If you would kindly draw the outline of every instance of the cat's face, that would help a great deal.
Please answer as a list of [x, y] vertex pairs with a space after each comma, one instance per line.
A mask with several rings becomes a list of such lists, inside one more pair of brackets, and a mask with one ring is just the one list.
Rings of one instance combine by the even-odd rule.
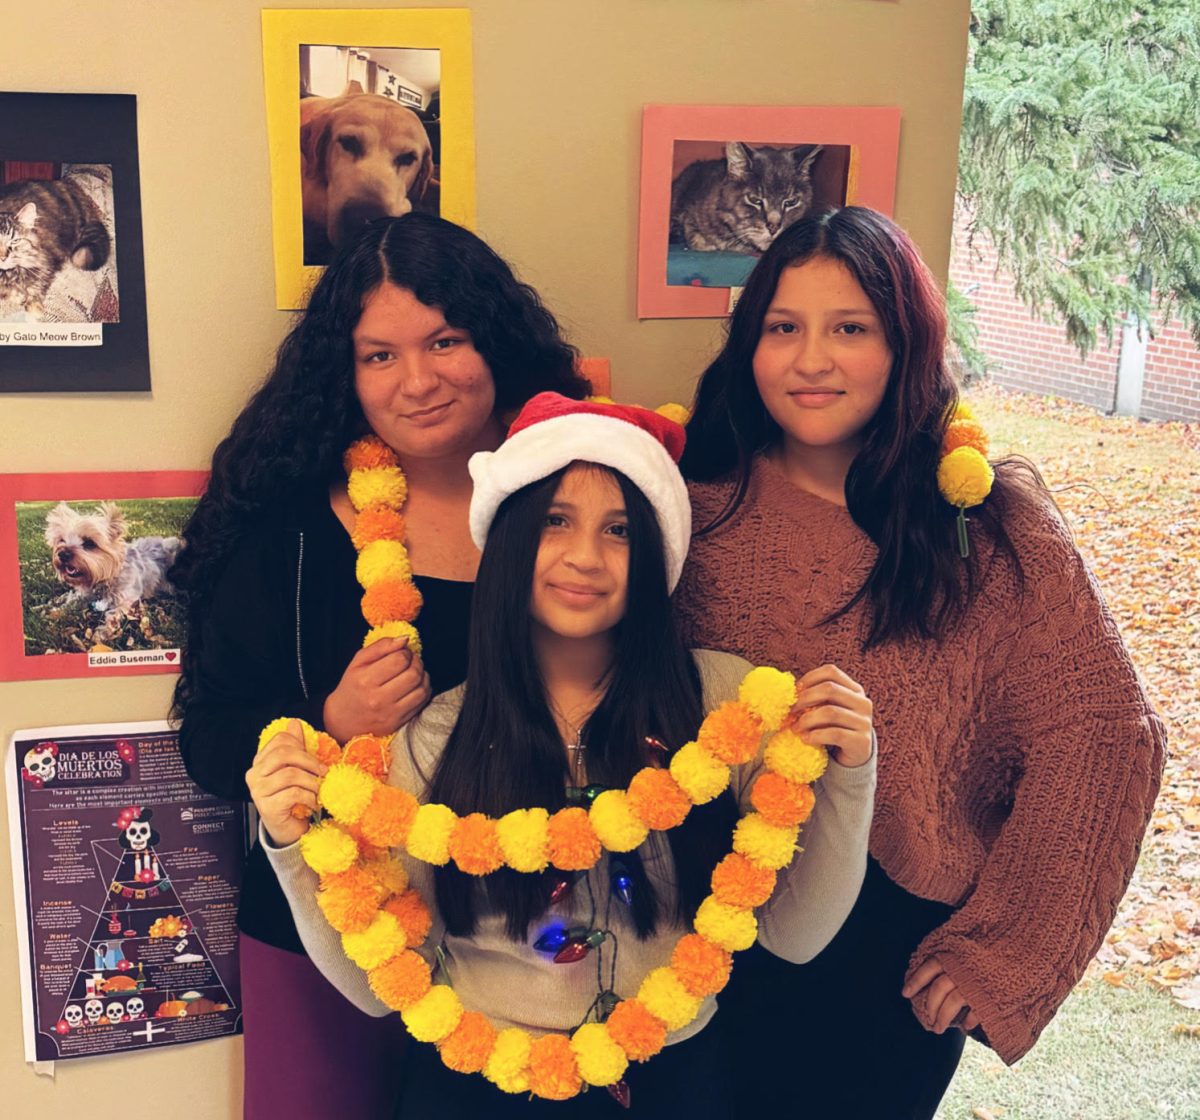
[[807, 214], [813, 200], [812, 167], [823, 147], [799, 146], [785, 149], [751, 148], [741, 142], [731, 142], [725, 147], [729, 179], [726, 194], [738, 219], [738, 231], [742, 240], [765, 252], [780, 231]]
[[34, 203], [29, 203], [14, 213], [0, 212], [0, 271], [8, 271], [18, 268], [30, 268], [37, 262], [37, 247], [34, 232], [38, 209]]

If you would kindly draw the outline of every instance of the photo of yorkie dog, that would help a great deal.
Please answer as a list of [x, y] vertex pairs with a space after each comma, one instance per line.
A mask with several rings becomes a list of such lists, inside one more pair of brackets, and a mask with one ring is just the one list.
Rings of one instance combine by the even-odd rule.
[[158, 594], [173, 591], [168, 574], [185, 542], [178, 536], [149, 536], [126, 540], [127, 520], [116, 503], [104, 502], [89, 512], [79, 512], [62, 501], [46, 516], [45, 539], [51, 551], [54, 575], [75, 596], [88, 600], [95, 609], [104, 613], [104, 623], [94, 631], [94, 641], [104, 641], [115, 633], [126, 618], [139, 618], [141, 602]]

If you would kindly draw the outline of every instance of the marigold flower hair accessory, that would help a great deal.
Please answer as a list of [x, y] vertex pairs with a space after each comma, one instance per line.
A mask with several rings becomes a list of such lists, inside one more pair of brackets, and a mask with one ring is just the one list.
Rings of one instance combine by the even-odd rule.
[[965, 559], [969, 554], [969, 549], [965, 508], [980, 505], [990, 494], [994, 481], [994, 471], [987, 458], [988, 450], [987, 435], [966, 402], [958, 401], [945, 432], [937, 474], [938, 488], [945, 500], [958, 508], [957, 529], [960, 555]]

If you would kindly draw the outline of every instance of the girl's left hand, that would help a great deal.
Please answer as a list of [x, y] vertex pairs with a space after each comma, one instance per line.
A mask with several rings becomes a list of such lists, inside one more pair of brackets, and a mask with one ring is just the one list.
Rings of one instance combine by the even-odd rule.
[[[967, 1032], [973, 1030], [980, 1022], [957, 986], [945, 971], [937, 957], [932, 956], [915, 970], [902, 988], [902, 995], [912, 1001], [914, 1014], [926, 1029], [936, 1034], [940, 1034], [953, 1025]], [[916, 1001], [924, 993], [923, 1008]]]
[[828, 746], [836, 763], [849, 768], [859, 767], [870, 760], [873, 748], [873, 705], [861, 686], [835, 665], [827, 664], [804, 674], [797, 683], [797, 699], [789, 726], [811, 743]]

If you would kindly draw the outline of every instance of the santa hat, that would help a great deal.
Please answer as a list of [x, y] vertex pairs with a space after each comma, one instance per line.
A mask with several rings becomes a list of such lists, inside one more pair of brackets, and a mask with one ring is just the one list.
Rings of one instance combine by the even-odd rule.
[[691, 536], [691, 512], [687, 489], [677, 465], [686, 440], [683, 426], [653, 411], [635, 406], [573, 400], [553, 392], [543, 392], [529, 400], [510, 427], [507, 439], [496, 452], [479, 452], [470, 457], [469, 470], [475, 485], [468, 518], [473, 541], [482, 551], [497, 508], [513, 493], [576, 461], [595, 463], [617, 470], [637, 486], [654, 508], [663, 538], [669, 590], [674, 590], [681, 573]]

